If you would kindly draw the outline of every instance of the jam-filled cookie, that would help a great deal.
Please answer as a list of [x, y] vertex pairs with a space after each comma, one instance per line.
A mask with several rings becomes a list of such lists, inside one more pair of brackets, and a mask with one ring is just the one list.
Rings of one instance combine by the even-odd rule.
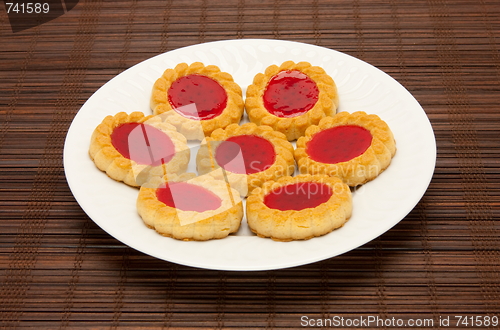
[[260, 188], [255, 189], [247, 199], [246, 208], [247, 221], [250, 229], [260, 237], [268, 237], [278, 241], [302, 240], [324, 235], [342, 226], [350, 218], [352, 211], [352, 200], [350, 188], [338, 178], [324, 175], [311, 175], [303, 174], [293, 177], [283, 177], [275, 181], [268, 181]]
[[238, 123], [242, 117], [244, 106], [241, 88], [234, 82], [232, 77], [229, 73], [223, 72], [215, 65], [206, 66], [199, 62], [195, 62], [190, 65], [183, 63], [178, 64], [174, 69], [167, 69], [154, 85], [151, 100], [151, 107], [155, 115], [162, 114], [166, 121], [171, 123], [189, 140], [200, 140], [209, 135], [217, 128], [224, 128], [233, 123]]
[[250, 121], [260, 125], [267, 125], [285, 134], [288, 140], [294, 140], [303, 135], [308, 126], [318, 124], [323, 117], [335, 114], [339, 103], [336, 85], [333, 80], [321, 67], [313, 66], [307, 62], [295, 63], [291, 61], [287, 61], [279, 66], [273, 65], [269, 66], [264, 73], [259, 73], [254, 77], [253, 84], [248, 87], [246, 95], [245, 107]]
[[172, 175], [148, 184], [140, 189], [137, 201], [137, 211], [147, 226], [156, 230], [161, 235], [181, 240], [190, 240], [203, 241], [223, 238], [238, 231], [243, 215], [243, 204], [238, 192], [231, 188], [223, 181], [217, 180], [210, 176], [198, 177], [191, 173], [185, 173], [179, 176]]
[[350, 186], [356, 186], [374, 179], [389, 166], [396, 151], [396, 146], [394, 138], [389, 126], [376, 115], [370, 115], [360, 111], [352, 113], [342, 112], [332, 117], [327, 117], [321, 120], [319, 125], [308, 127], [305, 136], [298, 139], [295, 157], [301, 173], [334, 175], [339, 177]]
[[186, 171], [190, 155], [186, 139], [170, 124], [163, 122], [158, 116], [146, 116], [140, 112], [129, 113], [121, 112], [113, 116], [107, 116], [96, 128], [92, 134], [89, 153], [96, 166], [114, 180], [123, 182], [131, 186], [139, 186], [153, 177], [161, 177], [166, 174], [175, 173], [181, 173]]
[[218, 129], [211, 134], [202, 145], [197, 155], [197, 169], [200, 174], [209, 173], [218, 179], [225, 180], [244, 197], [255, 188], [261, 186], [263, 182], [292, 174], [295, 169], [295, 162], [293, 156], [293, 146], [282, 133], [275, 131], [270, 126], [258, 126], [253, 123], [248, 123], [241, 126], [234, 124], [230, 125], [225, 129]]

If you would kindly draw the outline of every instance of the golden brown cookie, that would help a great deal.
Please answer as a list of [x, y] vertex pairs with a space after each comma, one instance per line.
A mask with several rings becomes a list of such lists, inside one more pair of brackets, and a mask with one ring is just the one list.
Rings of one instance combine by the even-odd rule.
[[186, 140], [172, 125], [164, 122], [158, 116], [145, 116], [140, 111], [129, 114], [121, 112], [113, 116], [108, 116], [97, 126], [92, 135], [89, 151], [89, 155], [99, 169], [105, 172], [108, 176], [117, 181], [121, 181], [131, 186], [139, 186], [153, 177], [161, 177], [166, 174], [185, 172], [188, 164], [190, 155]]
[[178, 64], [174, 69], [167, 69], [154, 85], [151, 100], [151, 108], [155, 114], [161, 115], [189, 140], [200, 140], [209, 135], [217, 128], [224, 128], [233, 123], [239, 123], [243, 113], [244, 105], [240, 86], [234, 82], [232, 77], [229, 73], [223, 72], [215, 65], [206, 66], [199, 62], [195, 62], [190, 65], [183, 63]]
[[190, 240], [203, 241], [227, 237], [229, 234], [237, 232], [243, 216], [243, 210], [242, 201], [237, 191], [229, 187], [224, 181], [220, 181], [208, 176], [197, 177], [189, 172], [179, 176], [172, 175], [161, 180], [152, 181], [146, 186], [142, 186], [139, 192], [137, 203], [138, 212], [146, 225], [164, 236], [170, 237], [181, 240]]
[[225, 129], [219, 129], [213, 132], [203, 143], [197, 155], [197, 169], [200, 174], [208, 173], [220, 180], [225, 180], [244, 197], [255, 188], [260, 186], [266, 181], [293, 174], [295, 167], [293, 156], [293, 147], [283, 134], [267, 126], [258, 126], [253, 123], [248, 123], [241, 126], [234, 124], [230, 125]]
[[260, 237], [268, 237], [278, 241], [302, 240], [324, 235], [342, 226], [350, 218], [352, 210], [352, 201], [350, 188], [338, 178], [324, 175], [309, 175], [305, 174], [294, 177], [283, 177], [275, 181], [268, 181], [260, 188], [255, 189], [247, 199], [246, 208], [247, 221], [250, 229]]
[[318, 125], [314, 125], [308, 128], [304, 137], [299, 138], [295, 152], [295, 157], [301, 173], [322, 174], [339, 177], [350, 186], [356, 186], [367, 182], [375, 178], [390, 165], [392, 158], [395, 154], [396, 150], [395, 140], [389, 126], [376, 115], [369, 115], [362, 111], [352, 113], [342, 112], [332, 117], [325, 117]]
[[339, 103], [336, 85], [333, 80], [321, 67], [313, 66], [307, 62], [295, 63], [291, 61], [287, 61], [279, 66], [272, 65], [267, 68], [264, 73], [259, 73], [254, 77], [253, 84], [248, 87], [246, 95], [245, 108], [251, 122], [261, 125], [271, 126], [274, 130], [284, 133], [289, 141], [294, 140], [304, 135], [305, 130], [311, 125], [316, 125], [323, 117], [335, 114]]

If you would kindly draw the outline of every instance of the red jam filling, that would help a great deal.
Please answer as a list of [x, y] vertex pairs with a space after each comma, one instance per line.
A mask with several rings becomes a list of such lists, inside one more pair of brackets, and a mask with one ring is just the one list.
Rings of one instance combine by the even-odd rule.
[[264, 197], [264, 203], [267, 207], [284, 211], [289, 210], [300, 210], [308, 208], [314, 208], [321, 204], [326, 202], [329, 200], [333, 193], [330, 187], [326, 184], [314, 182], [299, 182], [274, 189]]
[[295, 117], [305, 113], [314, 107], [318, 99], [319, 91], [315, 82], [305, 74], [297, 70], [286, 70], [279, 73], [272, 78], [269, 82], [263, 96], [264, 105], [268, 112], [279, 117]]
[[[170, 103], [174, 110], [183, 116], [191, 119], [200, 120], [207, 120], [219, 116], [225, 108], [227, 103], [227, 94], [223, 87], [216, 81], [206, 76], [195, 74], [185, 76], [181, 77], [172, 83], [168, 91], [168, 98]], [[190, 104], [195, 104], [197, 107], [184, 107]]]
[[321, 131], [314, 135], [307, 145], [307, 152], [310, 158], [318, 162], [333, 164], [348, 161], [363, 154], [369, 147], [372, 141], [372, 136], [369, 130], [359, 126], [351, 125], [346, 125], [344, 126], [339, 126]]
[[275, 161], [275, 157], [276, 157], [273, 145], [267, 140], [258, 136], [252, 135], [238, 135], [230, 138], [223, 142], [217, 147], [215, 155], [216, 162], [227, 171], [240, 174], [251, 174], [263, 171], [269, 168]]
[[158, 166], [163, 163], [168, 163], [173, 157], [175, 153], [175, 147], [169, 136], [155, 127], [146, 124], [132, 123], [125, 123], [115, 128], [111, 135], [111, 141], [116, 150], [124, 157], [143, 165]]
[[176, 208], [185, 211], [192, 211], [201, 212], [218, 209], [221, 205], [222, 201], [219, 197], [210, 191], [202, 187], [192, 184], [184, 182], [175, 182], [173, 183], [169, 183], [164, 186], [157, 189], [156, 194], [159, 201], [170, 207]]

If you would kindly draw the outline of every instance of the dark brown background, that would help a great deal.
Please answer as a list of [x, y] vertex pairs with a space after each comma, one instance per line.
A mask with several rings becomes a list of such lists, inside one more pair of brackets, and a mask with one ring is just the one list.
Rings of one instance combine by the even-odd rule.
[[[496, 0], [444, 1], [348, 0], [272, 1], [268, 0], [210, 1], [97, 1], [83, 0], [68, 13], [45, 24], [13, 34], [4, 7], [0, 7], [0, 323], [3, 328], [28, 327], [40, 329], [75, 328], [257, 328], [299, 328], [302, 314], [311, 318], [341, 316], [348, 318], [374, 315], [383, 318], [433, 318], [436, 329], [440, 318], [451, 316], [451, 329], [456, 316], [500, 316], [499, 240], [500, 168], [499, 164], [500, 8]], [[310, 43], [351, 54], [382, 69], [403, 84], [423, 106], [435, 130], [438, 148], [437, 167], [428, 191], [414, 210], [400, 223], [379, 238], [349, 253], [321, 262], [285, 270], [258, 272], [230, 272], [201, 270], [158, 260], [126, 247], [96, 226], [77, 205], [65, 180], [62, 164], [62, 150], [66, 131], [79, 108], [92, 93], [118, 73], [156, 54], [197, 43], [238, 38], [272, 38]]]

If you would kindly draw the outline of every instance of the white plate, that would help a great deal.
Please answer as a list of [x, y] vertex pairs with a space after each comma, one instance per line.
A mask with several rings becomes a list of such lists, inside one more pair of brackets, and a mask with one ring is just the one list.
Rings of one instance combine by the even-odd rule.
[[[378, 69], [358, 59], [336, 51], [312, 45], [288, 41], [244, 39], [208, 43], [190, 46], [159, 55], [136, 65], [111, 80], [98, 90], [82, 107], [74, 119], [68, 132], [64, 149], [64, 166], [68, 183], [77, 201], [92, 220], [112, 236], [133, 248], [157, 258], [185, 265], [218, 270], [270, 270], [307, 264], [339, 255], [367, 243], [393, 227], [411, 211], [425, 193], [434, 171], [436, 156], [436, 148], [433, 130], [423, 109], [407, 90], [391, 77]], [[397, 144], [397, 153], [388, 169], [375, 180], [364, 185], [353, 193], [353, 215], [344, 227], [324, 236], [305, 241], [277, 242], [255, 236], [248, 229], [245, 221], [237, 234], [224, 239], [205, 242], [186, 242], [164, 237], [144, 225], [134, 208], [138, 190], [112, 180], [96, 168], [88, 155], [89, 140], [94, 129], [106, 115], [124, 112], [141, 111], [150, 115], [149, 101], [152, 85], [166, 68], [173, 67], [180, 62], [201, 62], [218, 65], [222, 70], [230, 73], [243, 89], [244, 94], [254, 75], [272, 64], [279, 64], [287, 60], [306, 61], [324, 68], [336, 81], [340, 99], [339, 110], [351, 112], [361, 110], [379, 115], [392, 128]]]

